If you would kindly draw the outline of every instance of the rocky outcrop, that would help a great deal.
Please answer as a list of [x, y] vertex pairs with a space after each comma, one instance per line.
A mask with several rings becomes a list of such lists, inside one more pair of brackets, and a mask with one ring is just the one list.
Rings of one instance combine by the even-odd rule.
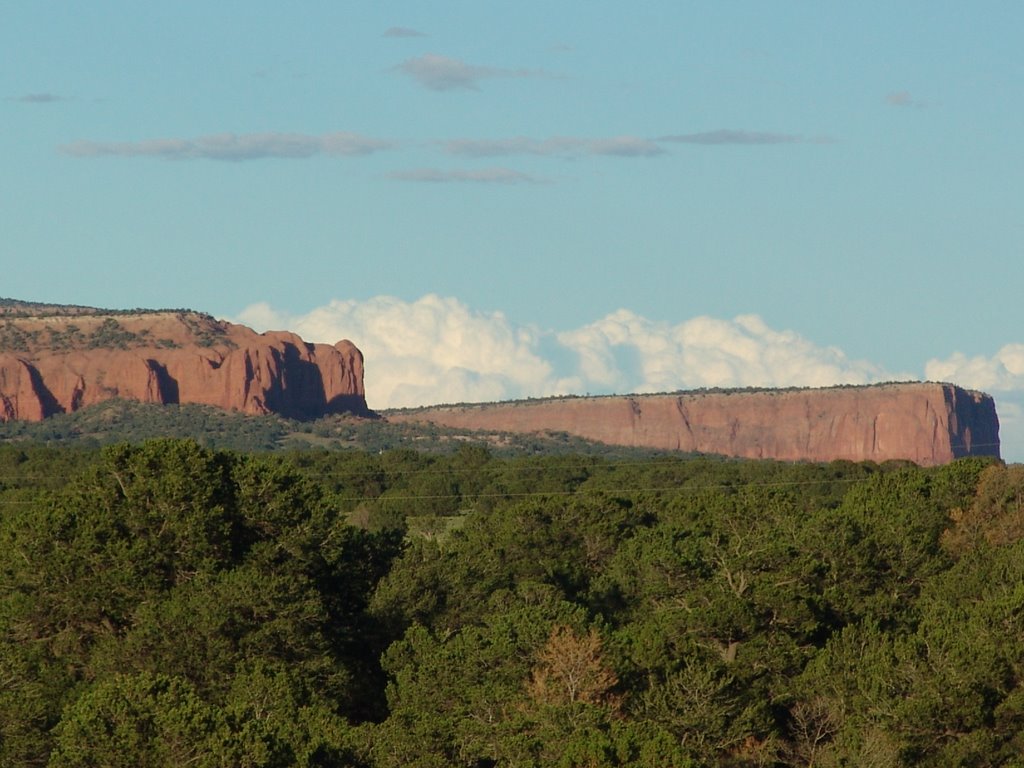
[[272, 413], [302, 419], [343, 412], [368, 414], [363, 387], [363, 360], [360, 351], [348, 340], [332, 345], [307, 343], [293, 333], [275, 332], [260, 334], [246, 327], [216, 320], [209, 316], [187, 311], [108, 313], [76, 307], [74, 312], [54, 312], [47, 314], [8, 313], [0, 318], [0, 420], [38, 420], [57, 413], [71, 412], [116, 397], [151, 403], [172, 404], [199, 403], [252, 414]]
[[993, 399], [985, 394], [935, 382], [816, 389], [714, 392], [623, 397], [565, 398], [478, 406], [442, 407], [388, 414], [389, 421], [419, 421], [461, 429], [515, 432], [562, 432], [613, 445], [656, 448], [736, 457], [818, 461], [909, 460], [921, 465], [937, 465], [968, 455], [999, 456], [998, 420]]

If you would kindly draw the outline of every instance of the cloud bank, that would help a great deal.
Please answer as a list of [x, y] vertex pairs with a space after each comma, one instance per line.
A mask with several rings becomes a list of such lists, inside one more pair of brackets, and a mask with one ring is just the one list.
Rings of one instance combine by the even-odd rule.
[[288, 315], [263, 302], [249, 306], [235, 319], [259, 330], [289, 329], [312, 341], [331, 343], [347, 337], [366, 355], [366, 387], [369, 406], [377, 409], [460, 402], [478, 402], [557, 395], [661, 392], [704, 387], [783, 386], [824, 386], [842, 383], [861, 384], [909, 376], [891, 374], [866, 361], [850, 360], [836, 347], [819, 347], [792, 331], [774, 330], [753, 314], [725, 320], [702, 316], [677, 324], [652, 321], [624, 308], [574, 330], [553, 331], [515, 324], [499, 312], [474, 311], [456, 299], [429, 295], [412, 302], [381, 296], [364, 301], [338, 300], [301, 315]]
[[336, 132], [318, 136], [293, 133], [272, 132], [245, 134], [226, 133], [186, 139], [156, 139], [133, 142], [107, 142], [79, 141], [59, 147], [61, 152], [76, 157], [150, 157], [175, 160], [196, 159], [209, 159], [225, 161], [241, 161], [270, 158], [304, 158], [321, 155], [351, 156], [366, 155], [394, 147], [394, 143], [349, 132]]
[[[850, 359], [837, 347], [816, 345], [794, 331], [773, 329], [755, 314], [726, 319], [701, 316], [676, 324], [655, 321], [623, 308], [575, 329], [559, 331], [514, 323], [502, 313], [475, 311], [456, 299], [429, 295], [412, 302], [384, 296], [363, 301], [337, 300], [304, 314], [291, 315], [263, 302], [249, 306], [234, 319], [259, 330], [290, 329], [310, 341], [333, 343], [347, 337], [363, 351], [366, 361], [365, 382], [369, 406], [376, 409], [462, 402], [482, 402], [568, 394], [583, 395], [668, 392], [706, 387], [784, 386], [825, 386], [923, 378], [918, 373], [888, 371], [868, 361]], [[995, 396], [1001, 427], [1001, 452], [1008, 461], [1024, 461], [1024, 343], [1010, 343], [991, 356], [969, 356], [959, 353], [925, 363], [924, 378], [982, 390]]]

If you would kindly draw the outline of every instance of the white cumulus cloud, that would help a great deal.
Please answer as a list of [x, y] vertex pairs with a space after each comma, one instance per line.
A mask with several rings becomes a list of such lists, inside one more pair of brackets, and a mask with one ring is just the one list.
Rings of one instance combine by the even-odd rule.
[[944, 359], [931, 359], [925, 365], [925, 376], [930, 380], [953, 382], [965, 387], [981, 390], [993, 394], [1000, 422], [1001, 455], [1009, 460], [1024, 461], [1024, 343], [1011, 343], [1003, 346], [992, 356], [970, 356], [957, 352]]
[[945, 359], [931, 359], [926, 363], [925, 372], [928, 379], [955, 382], [963, 386], [986, 390], [1005, 390], [1024, 389], [1024, 344], [1012, 343], [1004, 346], [991, 357], [979, 356], [970, 357], [958, 352]]
[[791, 331], [772, 330], [756, 315], [743, 315], [730, 320], [698, 317], [676, 325], [648, 320], [627, 310], [620, 310], [580, 329], [559, 334], [560, 342], [580, 355], [580, 372], [585, 380], [621, 391], [649, 392], [670, 391], [681, 388], [767, 386], [825, 386], [840, 383], [866, 383], [890, 378], [882, 369], [867, 362], [849, 360], [838, 348], [817, 346]]
[[537, 332], [530, 328], [513, 326], [501, 313], [476, 312], [454, 299], [428, 295], [412, 303], [385, 296], [362, 302], [337, 300], [297, 317], [277, 312], [264, 303], [246, 308], [237, 319], [259, 330], [291, 329], [307, 340], [333, 343], [342, 338], [349, 338], [361, 349], [366, 360], [366, 386], [368, 403], [375, 408], [397, 407], [448, 402], [489, 401], [533, 393], [535, 385], [552, 380], [552, 366], [537, 353]]
[[679, 324], [652, 321], [624, 308], [574, 330], [554, 331], [514, 323], [501, 313], [473, 310], [457, 299], [428, 295], [411, 302], [384, 296], [363, 301], [337, 300], [302, 315], [288, 315], [263, 302], [243, 310], [236, 319], [259, 330], [292, 329], [309, 341], [332, 343], [347, 337], [363, 351], [366, 362], [365, 380], [368, 404], [376, 409], [459, 402], [477, 402], [556, 395], [661, 392], [704, 387], [785, 386], [824, 386], [843, 383], [859, 384], [908, 376], [891, 374], [868, 362], [848, 359], [839, 348], [817, 346], [793, 331], [772, 329], [757, 316], [745, 315], [728, 320], [700, 316]]

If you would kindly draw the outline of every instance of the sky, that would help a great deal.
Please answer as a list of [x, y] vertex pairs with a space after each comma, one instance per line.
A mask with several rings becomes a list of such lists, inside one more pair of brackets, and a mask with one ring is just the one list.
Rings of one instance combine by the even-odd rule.
[[0, 297], [115, 308], [192, 308], [263, 330], [292, 329], [311, 341], [353, 340], [365, 353], [367, 401], [374, 408], [550, 395], [671, 391], [706, 386], [817, 386], [897, 380], [943, 380], [995, 396], [1005, 459], [1024, 462], [1024, 195], [1024, 4], [1017, 2], [635, 2], [264, 2], [0, 1]]

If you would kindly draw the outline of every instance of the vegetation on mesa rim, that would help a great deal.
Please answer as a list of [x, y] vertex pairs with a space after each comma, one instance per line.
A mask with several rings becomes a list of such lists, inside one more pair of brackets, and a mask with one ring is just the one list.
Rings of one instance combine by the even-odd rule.
[[70, 322], [60, 327], [52, 327], [27, 329], [20, 327], [8, 318], [0, 326], [0, 352], [28, 352], [112, 349], [124, 350], [150, 344], [164, 348], [173, 348], [180, 345], [169, 339], [152, 339], [149, 329], [133, 332], [126, 329], [114, 317], [104, 317], [101, 324], [89, 332], [84, 332], [77, 324]]
[[[84, 310], [76, 313], [55, 313], [51, 315], [0, 313], [0, 352], [34, 353], [79, 350], [115, 349], [124, 350], [144, 346], [153, 346], [164, 349], [178, 348], [183, 345], [171, 338], [155, 337], [149, 328], [133, 331], [126, 329], [118, 317], [146, 315], [161, 315], [172, 312], [191, 337], [193, 343], [200, 347], [209, 347], [220, 344], [232, 349], [238, 345], [228, 338], [224, 324], [209, 315], [183, 310], [138, 310], [118, 312]], [[41, 327], [31, 321], [54, 317], [66, 318], [67, 322], [57, 326], [47, 325]], [[81, 323], [84, 318], [103, 318], [99, 324], [89, 330], [83, 330]]]
[[578, 455], [502, 459], [475, 445], [439, 457], [405, 449], [381, 453], [312, 451], [260, 456], [210, 451], [190, 441], [164, 440], [83, 451], [26, 444], [0, 447], [0, 669], [0, 765], [21, 765], [476, 766], [806, 766], [810, 765], [1011, 766], [1024, 749], [1024, 590], [1024, 469], [973, 458], [934, 469], [839, 462], [823, 465], [658, 458], [614, 461]]
[[172, 313], [194, 315], [211, 319], [212, 316], [186, 308], [158, 309], [137, 308], [133, 309], [107, 309], [81, 305], [55, 304], [32, 302], [0, 297], [0, 315], [7, 315], [23, 317], [97, 316], [116, 315], [143, 315]]
[[416, 414], [435, 410], [450, 409], [483, 410], [495, 407], [521, 407], [545, 403], [580, 400], [602, 400], [639, 399], [672, 396], [692, 397], [710, 395], [783, 394], [802, 392], [821, 392], [833, 390], [872, 389], [918, 384], [941, 384], [945, 382], [924, 382], [917, 380], [892, 380], [862, 384], [840, 384], [821, 386], [792, 386], [778, 387], [756, 386], [734, 387], [703, 387], [660, 392], [626, 393], [591, 395], [568, 394], [528, 397], [523, 399], [481, 402], [463, 402], [390, 408], [379, 411], [382, 415], [395, 414]]

